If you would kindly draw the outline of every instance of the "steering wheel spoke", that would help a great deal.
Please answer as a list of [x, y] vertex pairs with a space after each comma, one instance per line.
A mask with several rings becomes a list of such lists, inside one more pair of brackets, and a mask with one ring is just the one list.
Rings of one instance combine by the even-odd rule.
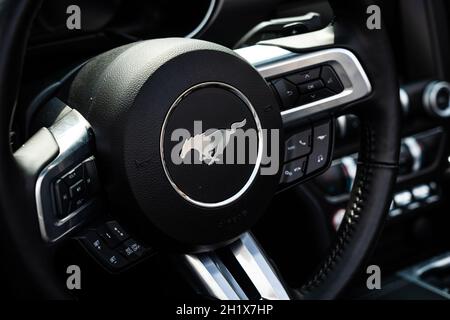
[[[61, 115], [49, 128], [43, 128], [19, 149], [15, 153], [15, 158], [22, 167], [31, 181], [35, 181], [34, 188], [34, 196], [39, 225], [42, 237], [47, 242], [54, 242], [62, 238], [70, 232], [82, 225], [96, 214], [99, 210], [101, 203], [99, 195], [100, 189], [93, 143], [93, 133], [89, 124], [81, 114], [75, 110], [64, 106]], [[63, 103], [56, 98], [50, 102], [54, 105]], [[49, 144], [53, 144], [53, 148], [49, 148]]]
[[267, 256], [251, 233], [245, 233], [237, 240], [228, 246], [219, 250], [196, 254], [188, 254], [181, 257], [190, 272], [188, 276], [192, 277], [198, 293], [213, 298], [223, 300], [290, 300], [290, 295], [288, 290]]
[[[333, 48], [305, 53], [296, 53], [271, 45], [257, 45], [252, 47], [237, 50], [238, 54], [254, 65], [270, 85], [279, 103], [282, 117], [285, 140], [283, 165], [281, 171], [280, 189], [285, 189], [308, 179], [325, 171], [331, 163], [334, 138], [335, 116], [343, 114], [345, 106], [369, 95], [372, 90], [372, 86], [363, 68], [355, 55], [347, 49]], [[302, 36], [298, 36], [298, 41], [302, 42]]]
[[279, 101], [283, 123], [284, 127], [290, 127], [325, 116], [337, 114], [348, 104], [367, 96], [372, 92], [372, 86], [361, 64], [351, 51], [341, 48], [333, 48], [305, 53], [294, 53], [285, 49], [262, 45], [237, 50], [236, 52], [253, 65], [274, 89]]

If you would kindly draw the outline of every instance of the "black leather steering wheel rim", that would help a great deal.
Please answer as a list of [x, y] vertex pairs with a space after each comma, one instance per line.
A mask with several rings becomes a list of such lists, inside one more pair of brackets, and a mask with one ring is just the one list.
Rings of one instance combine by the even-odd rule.
[[340, 1], [330, 1], [336, 16], [335, 27], [335, 47], [345, 47], [357, 55], [374, 87], [371, 95], [363, 100], [348, 106], [349, 112], [358, 116], [361, 122], [361, 135], [357, 174], [343, 221], [337, 235], [337, 239], [326, 259], [309, 280], [298, 292], [306, 299], [332, 299], [337, 297], [359, 269], [372, 249], [381, 229], [391, 201], [391, 196], [396, 179], [399, 153], [401, 112], [398, 100], [398, 85], [395, 72], [396, 68], [390, 48], [386, 29], [370, 30], [366, 26], [366, 8], [374, 2], [365, 0]]
[[[321, 266], [314, 274], [306, 285], [297, 291], [299, 298], [335, 299], [365, 260], [378, 234], [388, 208], [397, 170], [400, 135], [400, 109], [398, 105], [398, 90], [393, 59], [388, 44], [386, 30], [369, 30], [365, 28], [365, 11], [371, 1], [365, 0], [337, 1], [330, 1], [337, 17], [335, 22], [336, 38], [335, 46], [346, 47], [356, 54], [362, 63], [374, 87], [372, 94], [365, 99], [347, 107], [351, 111], [360, 117], [362, 125], [362, 137], [357, 176], [343, 223], [339, 231], [337, 243]], [[19, 0], [2, 0], [0, 4], [0, 41], [2, 48], [0, 55], [0, 137], [0, 193], [2, 242], [13, 250], [5, 251], [8, 256], [6, 269], [15, 268], [21, 274], [16, 283], [23, 291], [18, 293], [29, 297], [64, 298], [68, 296], [52, 265], [52, 249], [42, 243], [35, 215], [35, 204], [21, 201], [25, 186], [25, 192], [32, 192], [34, 186], [26, 185], [21, 179], [22, 174], [15, 162], [9, 144], [10, 125], [20, 86], [20, 78], [28, 36], [34, 16], [40, 6], [41, 1]]]
[[26, 214], [35, 211], [35, 205], [21, 200], [21, 196], [25, 192], [31, 192], [33, 186], [25, 185], [25, 180], [22, 179], [22, 173], [13, 157], [9, 141], [9, 135], [12, 117], [19, 92], [24, 56], [32, 23], [41, 5], [41, 1], [0, 1], [0, 40], [2, 47], [0, 54], [0, 82], [2, 86], [0, 93], [0, 103], [2, 107], [0, 113], [0, 131], [4, 138], [0, 145], [2, 156], [0, 160], [1, 192], [0, 190], [1, 206], [2, 252], [9, 258], [1, 259], [6, 262], [3, 267], [5, 270], [15, 270], [17, 276], [10, 281], [15, 284], [13, 288], [15, 295], [26, 298], [34, 298], [38, 297], [51, 299], [56, 298], [61, 299], [69, 297], [55, 274], [51, 261], [52, 252], [42, 243], [36, 218]]

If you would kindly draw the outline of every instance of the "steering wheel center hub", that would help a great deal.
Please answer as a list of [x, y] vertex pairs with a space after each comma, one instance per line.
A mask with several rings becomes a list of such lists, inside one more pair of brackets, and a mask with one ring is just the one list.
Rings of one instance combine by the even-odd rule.
[[256, 111], [246, 96], [237, 89], [227, 84], [215, 82], [209, 82], [193, 86], [182, 94], [171, 107], [163, 124], [161, 135], [161, 160], [167, 177], [176, 192], [189, 202], [200, 207], [215, 208], [228, 205], [238, 200], [252, 185], [260, 169], [263, 151], [263, 134], [261, 124]]
[[[279, 179], [277, 162], [268, 165], [276, 168], [271, 175], [261, 175], [261, 165], [266, 145], [265, 138], [271, 131], [279, 133], [281, 118], [277, 103], [268, 85], [255, 69], [229, 49], [207, 42], [189, 39], [159, 39], [133, 44], [96, 57], [82, 68], [73, 81], [68, 104], [76, 108], [87, 118], [95, 132], [99, 160], [105, 159], [101, 165], [108, 170], [108, 191], [118, 213], [145, 236], [154, 236], [164, 244], [171, 243], [197, 249], [233, 240], [255, 224], [268, 205], [277, 188]], [[270, 158], [278, 160], [283, 149], [275, 147]]]

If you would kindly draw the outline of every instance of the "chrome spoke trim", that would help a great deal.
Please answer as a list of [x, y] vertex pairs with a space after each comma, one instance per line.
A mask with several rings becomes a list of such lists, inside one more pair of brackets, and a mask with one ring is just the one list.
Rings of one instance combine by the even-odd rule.
[[248, 300], [247, 296], [227, 268], [215, 254], [211, 253], [212, 254], [186, 255], [185, 258], [187, 263], [193, 272], [196, 278], [201, 282], [202, 286], [199, 290], [204, 289], [203, 293], [220, 300]]
[[274, 300], [289, 300], [289, 296], [287, 292], [276, 273], [258, 244], [251, 234], [246, 233], [235, 243], [231, 246], [231, 250], [241, 266], [256, 288], [263, 299]]
[[196, 280], [197, 290], [202, 294], [208, 295], [214, 298], [222, 300], [247, 300], [252, 298], [250, 293], [246, 292], [241, 282], [243, 277], [248, 277], [258, 294], [258, 299], [277, 300], [289, 300], [290, 297], [285, 287], [259, 245], [250, 233], [245, 233], [236, 241], [226, 248], [220, 250], [228, 250], [241, 268], [232, 274], [227, 266], [232, 262], [222, 258], [215, 252], [209, 252], [205, 253], [184, 255], [183, 259]]
[[59, 147], [59, 152], [55, 159], [46, 166], [40, 173], [37, 179], [35, 187], [35, 195], [38, 219], [41, 235], [44, 241], [49, 242], [54, 242], [60, 239], [86, 221], [91, 212], [88, 208], [94, 200], [88, 202], [67, 216], [62, 218], [58, 217], [55, 209], [54, 198], [52, 194], [54, 180], [65, 171], [78, 164], [82, 164], [89, 161], [93, 161], [94, 159], [90, 144], [92, 137], [89, 124], [83, 116], [77, 111], [73, 109], [62, 118], [52, 125], [49, 129]]
[[254, 66], [267, 81], [294, 72], [325, 64], [331, 65], [338, 75], [345, 89], [341, 93], [313, 102], [288, 109], [281, 112], [284, 123], [294, 122], [298, 120], [315, 114], [320, 112], [331, 111], [336, 108], [340, 107], [362, 98], [368, 95], [372, 92], [372, 86], [362, 66], [356, 56], [350, 50], [339, 48], [326, 49], [310, 53], [298, 54], [281, 48], [272, 46], [257, 45], [255, 46], [236, 50], [235, 52]]

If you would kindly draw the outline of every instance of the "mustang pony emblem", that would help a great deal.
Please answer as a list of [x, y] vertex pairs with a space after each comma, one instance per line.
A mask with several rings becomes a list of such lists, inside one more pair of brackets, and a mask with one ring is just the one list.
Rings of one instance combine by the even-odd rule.
[[229, 143], [232, 135], [235, 134], [237, 129], [244, 127], [246, 123], [246, 118], [240, 122], [236, 122], [232, 124], [230, 129], [222, 129], [216, 130], [209, 134], [205, 132], [194, 136], [185, 140], [180, 153], [180, 156], [183, 160], [191, 150], [196, 150], [199, 155], [199, 160], [204, 162], [209, 165], [219, 161], [219, 156], [222, 155], [225, 149]]

